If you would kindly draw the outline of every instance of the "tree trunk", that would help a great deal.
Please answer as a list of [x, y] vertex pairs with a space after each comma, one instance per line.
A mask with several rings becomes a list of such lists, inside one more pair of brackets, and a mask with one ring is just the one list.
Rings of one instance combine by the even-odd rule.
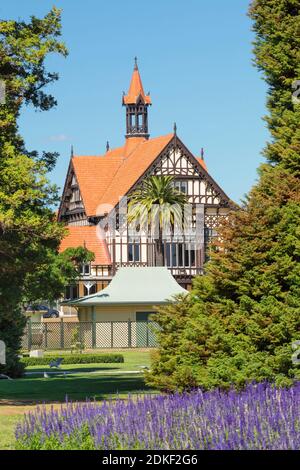
[[154, 250], [155, 248], [155, 266], [160, 266], [158, 267], [164, 266], [164, 249], [162, 237], [162, 231], [160, 227], [159, 232], [159, 238], [156, 240], [155, 241]]

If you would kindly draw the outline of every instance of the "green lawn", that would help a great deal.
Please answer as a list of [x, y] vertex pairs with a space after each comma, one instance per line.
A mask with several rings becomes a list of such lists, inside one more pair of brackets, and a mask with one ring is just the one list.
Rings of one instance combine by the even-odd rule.
[[[145, 386], [142, 373], [136, 374], [125, 373], [131, 371], [141, 370], [140, 366], [149, 366], [150, 360], [150, 356], [149, 352], [144, 352], [127, 351], [123, 353], [125, 363], [105, 364], [89, 364], [67, 365], [61, 367], [61, 371], [68, 371], [68, 374], [64, 375], [58, 371], [56, 375], [49, 375], [49, 378], [44, 378], [42, 374], [26, 376], [21, 379], [0, 381], [0, 400], [15, 400], [18, 402], [32, 402], [36, 403], [47, 402], [59, 402], [63, 401], [67, 395], [69, 399], [76, 400], [95, 399], [100, 400], [112, 396], [120, 395], [122, 398], [129, 393], [138, 393], [149, 389]], [[25, 369], [26, 371], [35, 372], [57, 372], [47, 366], [32, 366]]]
[[[145, 385], [142, 373], [131, 374], [130, 371], [140, 370], [140, 366], [150, 366], [150, 353], [146, 351], [126, 351], [122, 352], [125, 362], [114, 364], [83, 364], [62, 366], [62, 372], [57, 375], [52, 375], [47, 378], [40, 374], [27, 376], [23, 378], [14, 380], [0, 380], [0, 449], [13, 448], [15, 423], [21, 418], [25, 404], [51, 403], [64, 402], [66, 396], [71, 400], [83, 402], [86, 398], [100, 400], [117, 397], [126, 398], [128, 394], [147, 393], [155, 392]], [[37, 372], [50, 371], [49, 366], [34, 366], [26, 368], [26, 371]], [[63, 371], [69, 372], [64, 376]]]
[[14, 439], [15, 441], [14, 434], [15, 426], [20, 419], [21, 417], [20, 415], [4, 416], [0, 415], [0, 450], [10, 450], [14, 449]]

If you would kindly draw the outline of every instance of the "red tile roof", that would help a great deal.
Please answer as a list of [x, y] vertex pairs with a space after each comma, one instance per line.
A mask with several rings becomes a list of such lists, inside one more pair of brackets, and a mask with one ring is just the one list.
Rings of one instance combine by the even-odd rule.
[[201, 158], [203, 157], [195, 157], [202, 167], [207, 171], [207, 167], [206, 162]]
[[107, 152], [104, 156], [73, 156], [72, 162], [81, 193], [83, 200], [85, 209], [87, 216], [101, 215], [106, 211], [104, 205], [110, 205], [115, 206], [119, 201], [119, 197], [123, 197], [154, 161], [160, 153], [172, 139], [173, 134], [167, 135], [147, 140], [141, 137], [136, 138], [132, 137], [128, 138], [124, 146]]
[[[169, 134], [148, 140], [142, 137], [131, 137], [126, 139], [125, 146], [110, 150], [102, 156], [74, 156], [71, 160], [83, 200], [86, 216], [102, 215], [116, 205], [121, 197], [127, 194], [130, 189], [145, 172], [172, 139], [175, 134]], [[69, 233], [63, 240], [60, 247], [60, 252], [69, 247], [85, 246], [91, 251], [95, 253], [95, 260], [93, 264], [104, 265], [111, 264], [110, 255], [106, 243], [98, 238], [95, 226], [68, 226]], [[206, 165], [202, 157], [195, 157], [206, 171]]]
[[72, 159], [72, 163], [83, 200], [86, 213], [89, 216], [96, 215], [96, 210], [102, 195], [113, 178], [123, 161], [123, 147], [109, 151], [103, 156], [74, 156]]
[[119, 201], [120, 196], [124, 196], [154, 161], [157, 157], [173, 138], [173, 134], [169, 134], [167, 135], [147, 140], [141, 139], [140, 143], [134, 148], [118, 169], [106, 190], [101, 197], [100, 204], [110, 204], [114, 207]]
[[105, 240], [100, 239], [97, 235], [96, 226], [67, 226], [68, 233], [61, 243], [59, 251], [62, 252], [68, 248], [76, 248], [80, 246], [84, 246], [95, 254], [95, 259], [91, 264], [98, 265], [110, 265], [111, 261], [110, 256]]
[[[73, 156], [72, 162], [81, 193], [83, 200], [85, 209], [87, 216], [101, 215], [106, 211], [104, 205], [110, 205], [114, 206], [119, 202], [119, 198], [125, 195], [136, 182], [154, 161], [161, 152], [168, 144], [174, 135], [172, 133], [167, 135], [154, 138], [148, 140], [142, 137], [131, 137], [127, 139], [124, 146], [109, 151], [103, 156]], [[195, 158], [207, 172], [206, 162], [200, 157]]]
[[136, 104], [140, 96], [144, 103], [151, 104], [151, 100], [150, 96], [145, 94], [144, 91], [140, 75], [137, 66], [135, 66], [132, 76], [128, 94], [123, 96], [123, 104]]

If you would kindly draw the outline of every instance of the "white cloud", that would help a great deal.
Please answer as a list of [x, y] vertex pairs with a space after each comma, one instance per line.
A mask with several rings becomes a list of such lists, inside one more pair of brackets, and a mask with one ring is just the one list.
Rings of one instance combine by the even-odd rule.
[[63, 134], [57, 134], [59, 135], [55, 135], [51, 136], [48, 138], [50, 141], [59, 142], [70, 140], [70, 136]]

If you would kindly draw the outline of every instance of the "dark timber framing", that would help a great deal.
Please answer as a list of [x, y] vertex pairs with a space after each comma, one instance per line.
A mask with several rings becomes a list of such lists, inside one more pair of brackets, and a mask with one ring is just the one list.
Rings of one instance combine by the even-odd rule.
[[136, 104], [126, 104], [126, 138], [133, 137], [142, 137], [149, 138], [148, 127], [148, 112], [147, 110], [148, 104], [143, 102], [142, 98], [140, 97]]
[[[169, 240], [164, 242], [166, 265], [180, 284], [186, 287], [190, 287], [192, 279], [195, 275], [203, 273], [203, 266], [206, 259], [206, 247], [209, 240], [216, 235], [215, 230], [222, 219], [227, 217], [228, 212], [235, 207], [233, 203], [182, 142], [175, 133], [174, 136], [154, 161], [124, 195], [128, 197], [144, 179], [151, 175], [170, 175], [174, 176], [175, 181], [184, 183], [189, 201], [194, 209], [198, 205], [204, 205], [204, 220], [203, 233], [204, 243], [200, 249], [194, 250], [190, 242], [183, 240]], [[85, 210], [83, 201], [81, 197], [72, 162], [70, 161], [59, 212], [59, 220], [64, 221], [69, 225], [96, 225], [100, 220], [99, 216], [87, 216]], [[141, 238], [136, 242], [139, 246], [139, 260], [135, 259], [129, 262], [128, 256], [129, 244], [133, 242], [129, 238], [127, 230], [126, 236], [117, 236], [113, 241], [107, 232], [107, 244], [112, 258], [112, 266], [108, 268], [108, 281], [120, 266], [153, 266], [154, 254], [154, 242], [146, 237]], [[94, 277], [98, 282], [103, 280], [103, 267], [95, 266]], [[115, 210], [118, 215], [119, 204], [117, 204]], [[142, 258], [146, 254], [146, 261]]]
[[[153, 162], [128, 191], [125, 196], [129, 196], [142, 182], [146, 178], [151, 175], [172, 175], [176, 181], [187, 181], [192, 190], [187, 193], [189, 202], [195, 207], [200, 204], [204, 206], [204, 219], [203, 234], [204, 242], [202, 248], [197, 250], [191, 255], [192, 251], [189, 247], [189, 242], [169, 240], [164, 242], [166, 264], [179, 283], [185, 287], [190, 288], [193, 276], [203, 273], [203, 265], [207, 258], [206, 249], [208, 242], [215, 234], [215, 229], [219, 224], [220, 220], [227, 217], [228, 212], [235, 207], [233, 203], [177, 136], [172, 139]], [[130, 242], [127, 231], [125, 243], [122, 235], [112, 240], [107, 239], [108, 247], [112, 257], [112, 269], [114, 273], [119, 267], [128, 266], [153, 266], [154, 252], [154, 245], [153, 241], [139, 239], [140, 261], [128, 261], [127, 255]], [[180, 258], [179, 252], [184, 253], [181, 257], [187, 256], [189, 261], [178, 262]], [[175, 152], [180, 154], [172, 164], [170, 156]], [[142, 250], [144, 246], [147, 257], [147, 261], [142, 260]], [[175, 256], [169, 255], [171, 262], [168, 261], [167, 249], [172, 250]], [[205, 193], [201, 195], [201, 182], [204, 183]], [[116, 259], [117, 248], [119, 248], [120, 258]], [[114, 207], [117, 214], [119, 209], [119, 203]], [[177, 260], [176, 265], [172, 264], [172, 260]], [[198, 191], [194, 192], [197, 185]], [[171, 249], [169, 244], [173, 245]]]

